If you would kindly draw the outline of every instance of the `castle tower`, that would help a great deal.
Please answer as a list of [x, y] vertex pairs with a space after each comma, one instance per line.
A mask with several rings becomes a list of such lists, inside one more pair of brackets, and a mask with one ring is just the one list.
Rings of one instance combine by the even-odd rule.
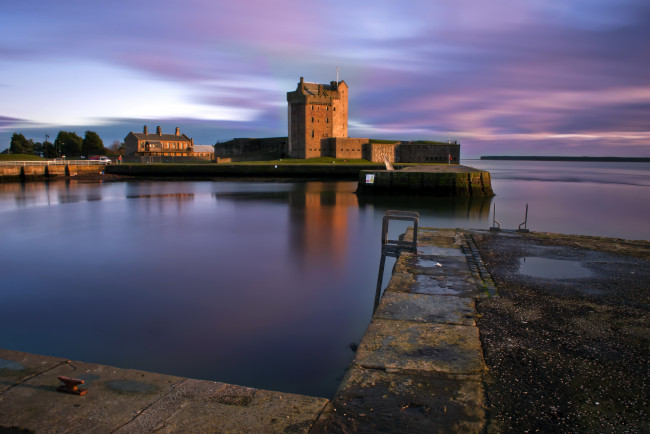
[[288, 110], [288, 152], [291, 158], [310, 158], [324, 156], [331, 156], [331, 152], [325, 145], [323, 139], [330, 137], [348, 138], [348, 85], [343, 81], [338, 82], [333, 81], [328, 84], [321, 84], [306, 82], [302, 76], [296, 90], [292, 92], [287, 92]]

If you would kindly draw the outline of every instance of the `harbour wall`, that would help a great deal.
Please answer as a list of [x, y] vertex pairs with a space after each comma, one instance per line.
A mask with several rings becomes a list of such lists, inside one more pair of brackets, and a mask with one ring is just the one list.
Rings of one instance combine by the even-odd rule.
[[308, 164], [304, 165], [296, 164], [194, 164], [173, 165], [167, 164], [153, 164], [139, 165], [123, 164], [121, 165], [111, 165], [106, 168], [106, 173], [118, 175], [146, 177], [226, 177], [249, 178], [253, 177], [266, 178], [321, 178], [344, 179], [356, 179], [360, 171], [379, 167], [375, 165], [331, 164]]
[[63, 176], [66, 177], [73, 177], [87, 175], [96, 175], [105, 171], [106, 165], [102, 164], [50, 164], [52, 165], [40, 164], [37, 165], [17, 163], [13, 165], [0, 165], [0, 181], [12, 181], [39, 180]]
[[491, 177], [489, 172], [483, 171], [465, 171], [461, 172], [447, 171], [437, 171], [397, 170], [393, 171], [383, 170], [364, 170], [359, 173], [357, 194], [382, 195], [418, 195], [471, 197], [490, 197], [494, 195], [491, 185]]

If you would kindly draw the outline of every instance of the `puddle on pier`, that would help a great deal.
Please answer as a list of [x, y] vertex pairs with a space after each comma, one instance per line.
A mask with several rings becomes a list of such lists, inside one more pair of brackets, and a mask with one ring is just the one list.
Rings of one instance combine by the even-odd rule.
[[524, 257], [519, 260], [519, 266], [518, 273], [529, 276], [552, 279], [571, 278], [584, 278], [593, 276], [593, 272], [584, 266], [579, 261], [551, 259], [539, 257]]
[[417, 255], [436, 256], [464, 256], [464, 253], [458, 248], [449, 248], [433, 246], [418, 246], [417, 251]]
[[416, 265], [419, 267], [428, 268], [436, 267], [440, 267], [443, 265], [438, 262], [433, 260], [427, 259], [418, 258], [417, 261]]

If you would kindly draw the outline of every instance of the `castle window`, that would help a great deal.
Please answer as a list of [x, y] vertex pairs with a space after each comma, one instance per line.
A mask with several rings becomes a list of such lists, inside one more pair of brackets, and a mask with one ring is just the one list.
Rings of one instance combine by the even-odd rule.
[[314, 122], [314, 117], [313, 118], [312, 116], [311, 121]]
[[326, 120], [326, 123], [329, 123], [329, 118], [327, 116]]
[[312, 130], [311, 135], [312, 138], [314, 138], [314, 130]]
[[314, 106], [312, 104], [311, 109], [312, 110], [314, 110]]

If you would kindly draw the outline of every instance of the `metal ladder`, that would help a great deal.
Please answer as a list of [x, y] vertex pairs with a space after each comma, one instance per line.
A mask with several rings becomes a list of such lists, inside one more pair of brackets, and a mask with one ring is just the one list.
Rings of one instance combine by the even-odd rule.
[[[381, 290], [386, 256], [398, 258], [402, 250], [413, 252], [417, 252], [417, 242], [419, 219], [419, 213], [408, 211], [387, 210], [382, 221], [382, 239], [381, 255], [373, 312], [377, 309], [381, 296]], [[413, 221], [413, 236], [412, 241], [396, 240], [392, 240], [388, 238], [388, 234], [389, 224], [391, 220], [406, 221]]]

